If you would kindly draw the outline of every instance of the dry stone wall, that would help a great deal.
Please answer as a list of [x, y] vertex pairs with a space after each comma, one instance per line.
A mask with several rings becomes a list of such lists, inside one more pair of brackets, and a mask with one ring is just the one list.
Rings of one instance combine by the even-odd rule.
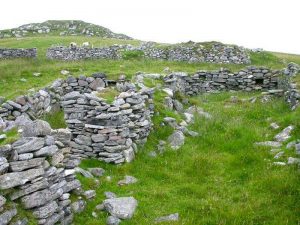
[[145, 141], [150, 132], [152, 123], [151, 118], [153, 106], [152, 98], [153, 90], [149, 89], [140, 92], [136, 92], [132, 90], [126, 92], [122, 92], [115, 100], [112, 104], [109, 104], [102, 99], [92, 94], [87, 93], [81, 94], [78, 92], [71, 92], [65, 95], [62, 104], [65, 114], [67, 124], [73, 135], [73, 139], [70, 145], [72, 149], [71, 159], [94, 158], [107, 162], [115, 164], [132, 161], [137, 150], [136, 144]]
[[127, 52], [133, 51], [140, 52], [143, 57], [149, 59], [194, 62], [205, 62], [222, 63], [245, 64], [250, 63], [250, 56], [244, 48], [236, 46], [229, 46], [222, 44], [212, 44], [212, 46], [208, 48], [203, 47], [197, 43], [193, 43], [167, 46], [163, 47], [158, 47], [151, 43], [145, 43], [138, 47], [134, 47], [130, 45], [113, 45], [108, 47], [98, 48], [70, 47], [52, 47], [47, 50], [47, 58], [51, 59], [66, 60], [96, 59], [122, 59]]
[[0, 59], [4, 59], [19, 58], [36, 58], [37, 54], [37, 49], [35, 48], [24, 49], [4, 48], [0, 48]]
[[281, 75], [281, 70], [271, 70], [267, 68], [263, 67], [259, 68], [251, 66], [244, 69], [238, 72], [232, 72], [227, 69], [221, 69], [217, 71], [200, 71], [190, 77], [187, 73], [172, 73], [164, 78], [164, 81], [167, 87], [168, 87], [175, 91], [179, 91], [187, 95], [194, 95], [205, 92], [210, 92], [226, 90], [241, 90], [245, 91], [264, 90], [277, 89], [278, 87], [279, 76]]
[[100, 73], [95, 73], [91, 77], [87, 77], [82, 75], [77, 78], [70, 76], [65, 79], [59, 79], [55, 81], [50, 85], [38, 91], [38, 92], [23, 96], [18, 96], [14, 101], [10, 100], [4, 102], [0, 107], [0, 118], [7, 120], [15, 120], [18, 116], [25, 115], [31, 117], [32, 119], [37, 118], [44, 114], [52, 111], [60, 107], [60, 101], [62, 96], [69, 92], [76, 91], [83, 93], [89, 93], [96, 90], [99, 88], [106, 87], [108, 84], [104, 74]]
[[[20, 218], [16, 205], [20, 205], [22, 209], [31, 211], [33, 216], [38, 222], [38, 224], [52, 225], [57, 223], [64, 224], [71, 224], [73, 219], [73, 214], [71, 207], [70, 192], [74, 190], [80, 191], [81, 185], [79, 181], [75, 178], [75, 169], [66, 167], [64, 163], [64, 156], [70, 152], [68, 145], [72, 134], [66, 130], [52, 130], [48, 123], [38, 120], [36, 122], [28, 121], [22, 125], [23, 132], [21, 138], [15, 142], [11, 144], [0, 146], [0, 188], [1, 192], [0, 199], [0, 207], [3, 211], [0, 214], [0, 224], [4, 225], [9, 224], [17, 215], [20, 219], [13, 224], [27, 224], [27, 218]], [[64, 143], [58, 140], [63, 139]]]

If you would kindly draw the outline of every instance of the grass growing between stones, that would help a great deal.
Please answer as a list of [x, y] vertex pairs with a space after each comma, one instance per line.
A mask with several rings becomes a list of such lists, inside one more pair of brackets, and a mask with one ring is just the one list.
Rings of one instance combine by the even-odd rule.
[[[163, 154], [153, 158], [148, 155], [150, 151], [154, 150], [159, 140], [165, 140], [172, 132], [172, 128], [160, 125], [161, 120], [168, 113], [160, 108], [156, 109], [161, 113], [154, 116], [154, 128], [145, 146], [140, 148], [134, 162], [120, 166], [110, 165], [94, 160], [83, 161], [81, 165], [83, 168], [102, 167], [106, 170], [106, 176], [111, 176], [111, 182], [104, 177], [100, 178], [101, 184], [97, 186], [92, 179], [79, 177], [85, 189], [96, 189], [97, 197], [93, 200], [88, 202], [86, 210], [75, 217], [75, 224], [83, 225], [104, 224], [107, 216], [106, 212], [97, 212], [98, 218], [91, 217], [95, 207], [104, 200], [104, 191], [113, 191], [119, 196], [133, 196], [137, 199], [139, 204], [136, 213], [132, 219], [121, 223], [124, 224], [153, 225], [155, 218], [177, 212], [181, 215], [179, 221], [165, 224], [290, 224], [299, 224], [300, 218], [299, 212], [300, 192], [299, 171], [293, 166], [278, 166], [272, 165], [274, 155], [270, 154], [269, 148], [253, 146], [253, 142], [271, 140], [279, 131], [272, 130], [269, 126], [271, 122], [277, 122], [282, 129], [291, 124], [296, 126], [291, 139], [299, 138], [300, 124], [300, 110], [291, 112], [281, 98], [268, 103], [259, 103], [239, 102], [234, 104], [229, 102], [230, 93], [204, 95], [190, 99], [192, 103], [196, 104], [212, 114], [213, 119], [197, 118], [195, 123], [189, 128], [200, 133], [199, 137], [187, 137], [184, 146], [176, 152], [169, 149]], [[131, 175], [139, 179], [138, 183], [120, 187], [116, 183], [125, 175]], [[294, 150], [286, 150], [282, 160], [294, 154]], [[248, 98], [254, 94], [234, 94], [242, 98]]]
[[5, 132], [5, 133], [0, 131], [0, 135], [3, 134], [7, 135], [6, 136], [6, 139], [0, 140], [0, 145], [10, 144], [11, 143], [17, 140], [19, 136], [18, 133], [17, 129], [12, 129], [9, 131]]
[[96, 95], [99, 97], [105, 99], [107, 103], [111, 104], [120, 93], [121, 92], [119, 92], [114, 88], [106, 88], [102, 90]]
[[47, 121], [50, 125], [52, 129], [56, 129], [65, 128], [67, 127], [67, 125], [64, 118], [64, 114], [63, 110], [59, 110], [54, 112], [45, 114], [41, 119]]

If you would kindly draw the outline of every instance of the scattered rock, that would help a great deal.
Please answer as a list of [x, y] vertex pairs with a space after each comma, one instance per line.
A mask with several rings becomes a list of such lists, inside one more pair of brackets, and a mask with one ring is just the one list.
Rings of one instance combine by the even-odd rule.
[[282, 157], [284, 153], [283, 151], [279, 152], [274, 156], [274, 159], [278, 159]]
[[279, 142], [283, 142], [289, 139], [290, 138], [290, 134], [291, 132], [294, 128], [294, 126], [291, 126], [291, 125], [287, 127], [281, 132], [275, 136], [275, 140]]
[[127, 176], [127, 174], [122, 181], [121, 179], [118, 183], [119, 186], [127, 185], [129, 184], [133, 184], [137, 182], [138, 181], [135, 177], [131, 176]]
[[96, 194], [95, 190], [89, 190], [87, 191], [86, 191], [82, 194], [87, 198], [85, 199], [90, 199], [95, 197], [96, 195]]
[[275, 129], [279, 129], [279, 125], [278, 124], [274, 122], [275, 123], [271, 123], [270, 126], [271, 128], [277, 130]]
[[100, 177], [104, 175], [105, 171], [103, 168], [89, 168], [88, 170], [92, 175], [96, 177]]
[[298, 158], [289, 157], [288, 160], [287, 164], [291, 165], [296, 164], [300, 165], [300, 159]]
[[83, 200], [79, 200], [77, 201], [72, 203], [71, 206], [72, 209], [74, 213], [78, 213], [82, 212], [85, 208], [86, 206], [86, 202]]
[[170, 145], [171, 148], [175, 150], [179, 149], [184, 143], [185, 139], [185, 137], [183, 133], [181, 132], [183, 131], [175, 131], [172, 135], [168, 137], [168, 141]]
[[121, 198], [117, 198], [107, 199], [103, 201], [105, 208], [111, 215], [116, 217], [120, 219], [128, 219], [132, 218], [137, 206], [137, 202], [135, 198], [131, 197], [119, 197]]
[[281, 147], [283, 145], [279, 142], [271, 141], [267, 141], [263, 142], [256, 142], [255, 145], [259, 146], [263, 146], [277, 148]]
[[104, 192], [104, 194], [106, 198], [106, 199], [110, 199], [117, 198], [116, 194], [112, 192]]
[[273, 162], [274, 165], [283, 166], [287, 165], [286, 164], [285, 162]]

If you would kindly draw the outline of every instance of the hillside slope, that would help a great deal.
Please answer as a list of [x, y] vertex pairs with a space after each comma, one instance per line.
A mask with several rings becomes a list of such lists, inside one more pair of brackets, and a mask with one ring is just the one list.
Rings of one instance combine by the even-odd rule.
[[0, 38], [16, 37], [19, 38], [29, 36], [36, 36], [47, 35], [54, 36], [52, 35], [69, 36], [92, 36], [104, 38], [129, 39], [133, 39], [126, 35], [122, 34], [118, 34], [113, 32], [107, 28], [97, 25], [78, 20], [49, 20], [41, 23], [32, 23], [20, 26], [21, 27], [10, 29], [4, 30], [0, 30]]

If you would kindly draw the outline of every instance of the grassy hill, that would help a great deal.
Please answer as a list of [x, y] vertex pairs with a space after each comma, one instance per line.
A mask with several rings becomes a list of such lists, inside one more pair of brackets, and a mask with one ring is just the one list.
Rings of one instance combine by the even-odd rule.
[[78, 20], [50, 20], [40, 23], [36, 23], [26, 24], [16, 28], [4, 30], [0, 30], [0, 38], [16, 37], [19, 38], [31, 36], [64, 36], [86, 36], [106, 38], [129, 39], [133, 39], [126, 35], [122, 34], [118, 34], [113, 32], [107, 28], [97, 25]]

